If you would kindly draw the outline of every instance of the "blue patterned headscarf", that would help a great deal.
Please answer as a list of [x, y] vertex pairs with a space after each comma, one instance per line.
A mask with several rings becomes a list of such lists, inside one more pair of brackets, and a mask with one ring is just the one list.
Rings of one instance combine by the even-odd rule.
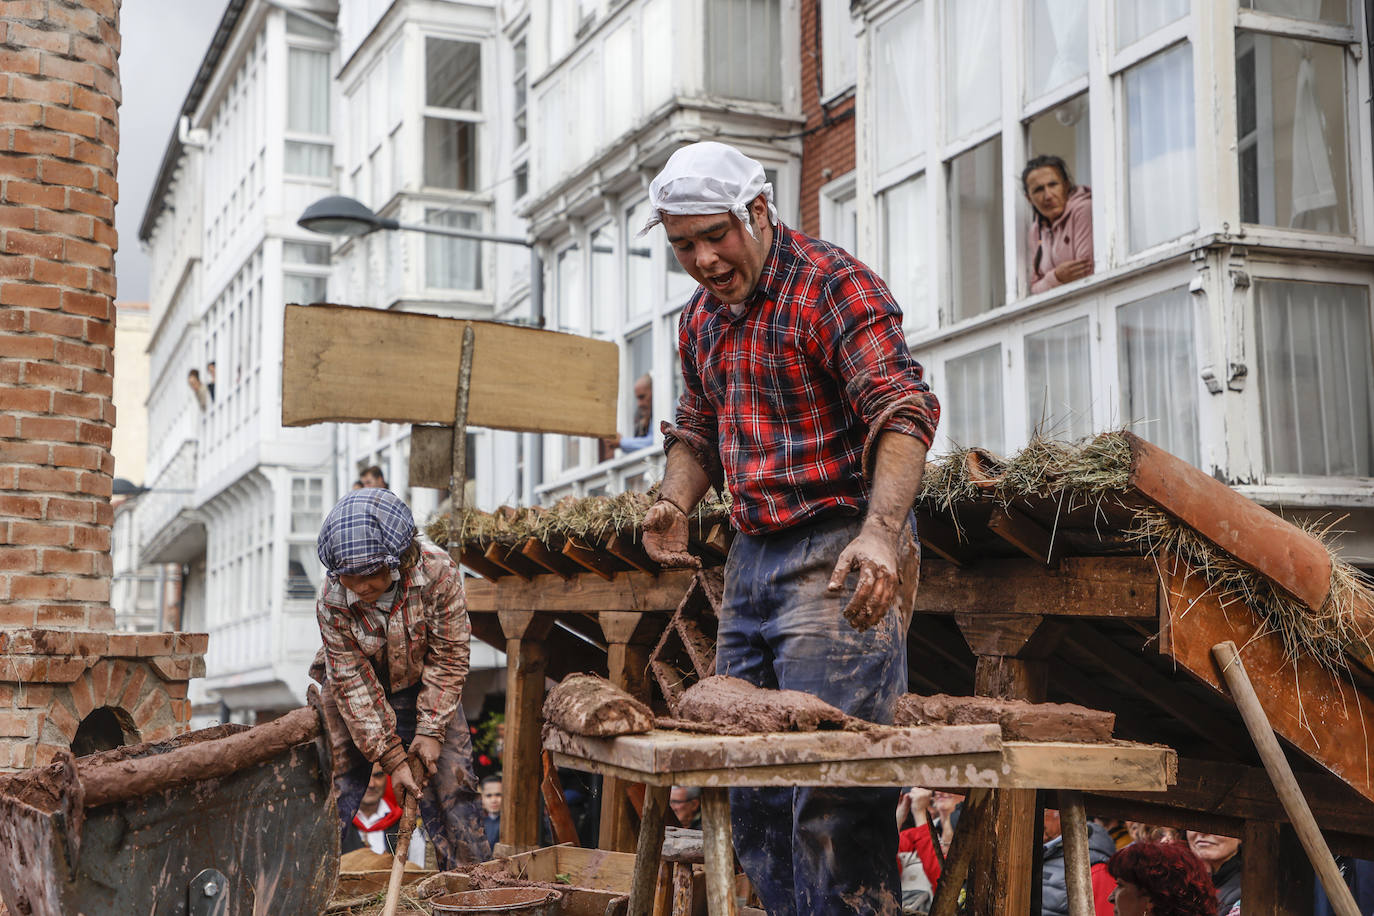
[[318, 557], [330, 575], [369, 575], [385, 568], [395, 571], [399, 567], [401, 555], [415, 536], [416, 528], [411, 510], [403, 501], [387, 488], [366, 488], [352, 491], [342, 498], [326, 517], [317, 541]]

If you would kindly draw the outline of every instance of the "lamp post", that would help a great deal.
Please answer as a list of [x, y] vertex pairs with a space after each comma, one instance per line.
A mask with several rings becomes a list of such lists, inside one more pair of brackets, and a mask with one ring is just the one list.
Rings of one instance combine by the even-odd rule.
[[523, 246], [530, 250], [530, 292], [533, 324], [542, 328], [544, 321], [543, 302], [542, 261], [534, 244], [522, 237], [499, 235], [456, 227], [403, 223], [393, 218], [381, 217], [359, 201], [348, 197], [335, 195], [324, 198], [308, 206], [297, 221], [302, 228], [322, 234], [344, 237], [356, 237], [380, 230], [404, 230], [488, 242]]

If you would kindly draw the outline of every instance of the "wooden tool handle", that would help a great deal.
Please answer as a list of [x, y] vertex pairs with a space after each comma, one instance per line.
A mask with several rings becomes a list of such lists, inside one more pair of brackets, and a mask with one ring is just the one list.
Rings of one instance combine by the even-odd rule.
[[[394, 916], [399, 900], [399, 896], [411, 841], [418, 817], [418, 795], [406, 793], [402, 816], [399, 823], [395, 852], [387, 893], [382, 916]], [[423, 768], [417, 760], [412, 760], [410, 765], [417, 784], [423, 788]]]

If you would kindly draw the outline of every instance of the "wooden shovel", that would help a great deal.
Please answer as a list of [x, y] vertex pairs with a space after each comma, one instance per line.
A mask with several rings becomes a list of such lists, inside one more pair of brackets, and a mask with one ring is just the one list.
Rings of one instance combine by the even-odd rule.
[[[395, 916], [408, 855], [409, 847], [418, 816], [418, 796], [407, 793], [403, 807], [403, 812], [399, 824], [394, 859], [382, 916]], [[423, 789], [426, 775], [418, 760], [411, 760], [411, 768], [417, 784]]]

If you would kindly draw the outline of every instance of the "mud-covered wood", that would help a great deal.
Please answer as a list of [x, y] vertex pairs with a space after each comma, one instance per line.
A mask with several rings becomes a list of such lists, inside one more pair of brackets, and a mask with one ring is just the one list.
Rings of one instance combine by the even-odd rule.
[[[339, 820], [332, 798], [323, 742], [309, 741], [287, 748], [270, 759], [212, 778], [158, 789], [150, 793], [85, 810], [77, 838], [71, 800], [80, 794], [74, 782], [56, 782], [57, 794], [33, 791], [47, 769], [33, 770], [0, 780], [0, 895], [11, 913], [50, 916], [79, 913], [140, 914], [182, 916], [187, 913], [187, 883], [203, 869], [214, 868], [229, 878], [223, 912], [232, 916], [255, 916], [262, 913], [321, 913], [333, 893], [339, 861]], [[249, 733], [235, 726], [219, 726], [159, 744], [121, 748], [84, 760], [83, 764], [116, 759], [156, 757], [182, 748]]]
[[1114, 714], [1073, 704], [1041, 703], [985, 697], [955, 697], [941, 694], [931, 695], [906, 694], [898, 699], [894, 719], [896, 725], [980, 724], [997, 723], [1006, 740], [1061, 741], [1080, 743], [1103, 743], [1111, 741], [1116, 718]]
[[717, 675], [705, 679], [685, 691], [678, 703], [678, 716], [683, 719], [712, 725], [738, 728], [748, 732], [767, 733], [795, 731], [799, 732], [860, 727], [864, 724], [811, 694], [793, 690], [771, 690], [758, 687], [739, 678]]
[[606, 679], [590, 675], [577, 674], [569, 676], [549, 691], [543, 706], [544, 718], [550, 724], [568, 733], [596, 737], [605, 737], [645, 733], [653, 727], [653, 714], [646, 705]]

